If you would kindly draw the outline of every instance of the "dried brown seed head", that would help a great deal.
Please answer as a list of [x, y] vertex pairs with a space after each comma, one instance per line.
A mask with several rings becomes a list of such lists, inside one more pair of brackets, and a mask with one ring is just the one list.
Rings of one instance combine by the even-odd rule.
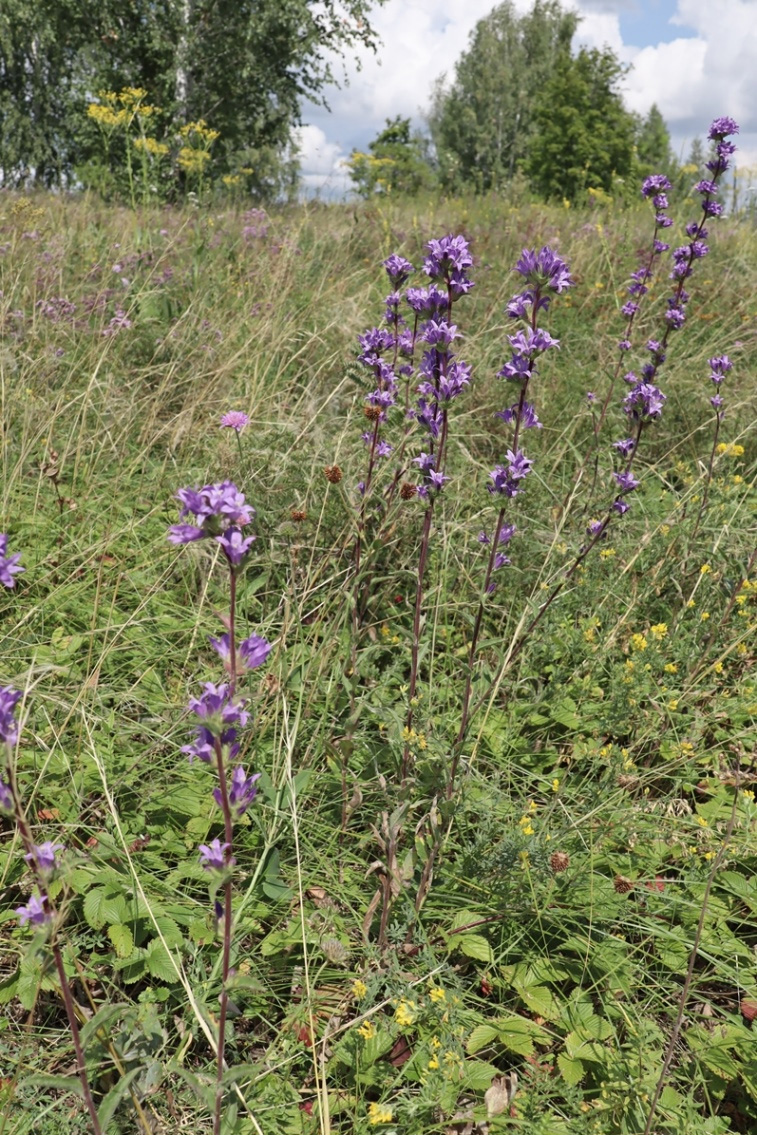
[[342, 470], [337, 464], [324, 467], [324, 473], [330, 484], [337, 484], [341, 481], [343, 474]]
[[406, 501], [411, 499], [417, 494], [417, 486], [409, 482], [403, 482], [400, 489], [400, 495], [401, 499]]
[[549, 861], [551, 869], [556, 873], [564, 872], [568, 868], [570, 861], [569, 857], [566, 853], [559, 851], [554, 851], [550, 857]]
[[366, 405], [364, 408], [364, 414], [367, 420], [374, 422], [378, 421], [381, 417], [382, 411], [381, 407], [373, 405]]
[[630, 879], [621, 875], [616, 875], [613, 881], [614, 890], [619, 894], [625, 894], [630, 892], [634, 887], [634, 882]]
[[306, 520], [307, 516], [306, 510], [294, 508], [290, 512], [290, 516], [292, 521], [296, 523], [300, 523]]

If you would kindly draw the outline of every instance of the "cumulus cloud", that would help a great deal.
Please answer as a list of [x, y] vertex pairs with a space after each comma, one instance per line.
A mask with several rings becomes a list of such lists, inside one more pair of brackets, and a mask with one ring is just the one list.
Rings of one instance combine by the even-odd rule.
[[[718, 0], [716, 20], [711, 0], [654, 0], [572, 0], [582, 18], [575, 44], [595, 47], [608, 46], [633, 67], [623, 85], [628, 108], [643, 114], [656, 102], [670, 128], [675, 151], [685, 153], [695, 136], [704, 136], [711, 118], [724, 114], [733, 115], [742, 125], [740, 164], [757, 164], [757, 3], [753, 0]], [[361, 70], [352, 59], [345, 66], [348, 85], [327, 94], [331, 110], [307, 105], [303, 113], [302, 164], [306, 187], [322, 186], [332, 196], [349, 184], [342, 164], [353, 148], [364, 149], [388, 119], [401, 114], [422, 127], [434, 81], [443, 73], [451, 74], [477, 22], [491, 11], [497, 0], [391, 0], [373, 12], [372, 21], [382, 42], [376, 55], [366, 50], [360, 55]], [[623, 21], [633, 19], [634, 39], [643, 29], [647, 42], [623, 42]], [[517, 12], [529, 11], [533, 0], [514, 0]]]

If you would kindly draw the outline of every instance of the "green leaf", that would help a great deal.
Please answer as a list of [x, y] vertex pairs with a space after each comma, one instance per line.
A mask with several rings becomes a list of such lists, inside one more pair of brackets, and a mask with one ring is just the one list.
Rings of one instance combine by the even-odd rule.
[[179, 948], [183, 945], [184, 939], [182, 932], [174, 919], [166, 915], [157, 915], [155, 919], [155, 924], [159, 929], [168, 948]]
[[474, 1091], [486, 1091], [491, 1085], [494, 1078], [500, 1074], [499, 1070], [490, 1063], [475, 1060], [465, 1062], [462, 1069], [462, 1084], [466, 1089]]
[[481, 935], [475, 934], [454, 935], [449, 941], [448, 945], [449, 951], [459, 950], [466, 956], [489, 964], [493, 963], [493, 954], [488, 940]]
[[154, 977], [169, 984], [178, 982], [179, 978], [169, 955], [162, 943], [158, 940], [153, 940], [147, 948], [145, 961], [148, 972]]
[[558, 1021], [562, 1015], [560, 1005], [551, 991], [545, 986], [536, 985], [530, 986], [514, 985], [515, 990], [531, 1011], [544, 1018], [551, 1021]]
[[120, 1016], [124, 1009], [128, 1008], [125, 1003], [106, 1003], [100, 1006], [94, 1015], [87, 1020], [80, 1030], [80, 1041], [84, 1049], [101, 1028], [105, 1028], [112, 1021]]
[[83, 1098], [83, 1090], [79, 1076], [67, 1076], [39, 1073], [35, 1073], [23, 1078], [22, 1082], [24, 1086], [41, 1087], [74, 1094]]
[[102, 1128], [106, 1129], [118, 1105], [128, 1094], [130, 1085], [143, 1070], [141, 1066], [137, 1066], [122, 1076], [106, 1095], [101, 1102], [97, 1112], [99, 1123]]
[[490, 1044], [498, 1037], [499, 1031], [498, 1027], [488, 1024], [480, 1024], [473, 1029], [466, 1044], [466, 1050], [471, 1056]]
[[560, 1053], [557, 1058], [557, 1064], [564, 1080], [571, 1086], [576, 1086], [581, 1080], [586, 1072], [581, 1060], [569, 1056], [564, 1053]]
[[20, 975], [19, 968], [14, 973], [0, 981], [0, 1005], [7, 1004], [17, 995], [17, 991]]
[[114, 947], [119, 958], [126, 958], [130, 957], [134, 949], [134, 941], [133, 934], [129, 926], [122, 923], [116, 923], [108, 926], [108, 935]]

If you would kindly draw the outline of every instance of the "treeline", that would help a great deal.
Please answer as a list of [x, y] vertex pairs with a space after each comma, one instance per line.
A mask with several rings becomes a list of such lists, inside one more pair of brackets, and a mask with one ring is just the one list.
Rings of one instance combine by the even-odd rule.
[[511, 0], [505, 0], [477, 24], [450, 80], [444, 75], [435, 84], [427, 120], [427, 134], [412, 133], [409, 117], [392, 119], [364, 153], [353, 151], [348, 164], [355, 189], [364, 196], [390, 192], [411, 194], [436, 185], [449, 192], [500, 190], [516, 177], [526, 178], [534, 191], [546, 199], [574, 201], [590, 193], [620, 195], [641, 176], [657, 171], [675, 176], [676, 166], [666, 125], [656, 105], [643, 118], [625, 109], [620, 86], [627, 70], [609, 48], [570, 50], [581, 17], [555, 0], [536, 0], [530, 12], [519, 16]]
[[[90, 184], [105, 193], [127, 195], [126, 172], [132, 158], [138, 165], [147, 153], [151, 190], [161, 199], [186, 189], [187, 173], [179, 157], [187, 148], [180, 129], [198, 123], [218, 134], [213, 143], [213, 177], [238, 180], [252, 196], [278, 196], [297, 176], [289, 141], [304, 98], [322, 102], [324, 89], [333, 81], [333, 55], [362, 44], [377, 46], [368, 18], [374, 0], [3, 0], [0, 4], [0, 186], [70, 187]], [[134, 112], [137, 105], [150, 108], [149, 134], [140, 129], [144, 118]], [[102, 114], [90, 113], [92, 105], [104, 107]]]

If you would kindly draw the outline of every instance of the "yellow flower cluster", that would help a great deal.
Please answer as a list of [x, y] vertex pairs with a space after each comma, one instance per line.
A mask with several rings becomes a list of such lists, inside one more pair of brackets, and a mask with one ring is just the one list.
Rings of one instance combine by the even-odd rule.
[[418, 749], [423, 750], [427, 749], [427, 740], [424, 732], [417, 732], [413, 729], [409, 729], [404, 726], [402, 733], [402, 740], [409, 745], [416, 745]]
[[353, 982], [352, 991], [352, 995], [355, 1000], [361, 1000], [367, 995], [367, 986], [361, 979], [357, 979]]
[[157, 157], [164, 156], [169, 153], [169, 146], [164, 143], [160, 143], [156, 139], [149, 137], [143, 138], [134, 138], [134, 146], [138, 151], [145, 152]]
[[376, 1032], [375, 1026], [371, 1020], [366, 1020], [357, 1030], [360, 1035], [367, 1041], [372, 1039], [375, 1036]]
[[653, 638], [659, 641], [666, 637], [668, 630], [667, 624], [663, 623], [658, 623], [650, 627], [650, 632]]
[[393, 1113], [391, 1109], [383, 1107], [375, 1103], [370, 1103], [368, 1110], [368, 1120], [371, 1125], [378, 1125], [392, 1122], [393, 1117]]
[[414, 1023], [416, 1006], [413, 1001], [403, 1001], [400, 1002], [395, 1011], [395, 1019], [401, 1027], [407, 1027]]
[[734, 443], [720, 443], [717, 447], [716, 451], [720, 456], [735, 457], [739, 457], [743, 456], [745, 451], [742, 445]]
[[189, 173], [201, 173], [204, 169], [211, 156], [209, 151], [205, 149], [199, 149], [189, 146], [185, 146], [180, 149], [178, 157], [178, 162], [181, 168]]
[[220, 136], [220, 132], [208, 127], [204, 119], [201, 119], [196, 121], [188, 123], [179, 129], [179, 134], [183, 139], [191, 141], [197, 140], [206, 145], [211, 144]]
[[642, 633], [637, 633], [632, 636], [630, 641], [632, 649], [636, 651], [642, 651], [646, 649], [648, 644], [646, 637]]

